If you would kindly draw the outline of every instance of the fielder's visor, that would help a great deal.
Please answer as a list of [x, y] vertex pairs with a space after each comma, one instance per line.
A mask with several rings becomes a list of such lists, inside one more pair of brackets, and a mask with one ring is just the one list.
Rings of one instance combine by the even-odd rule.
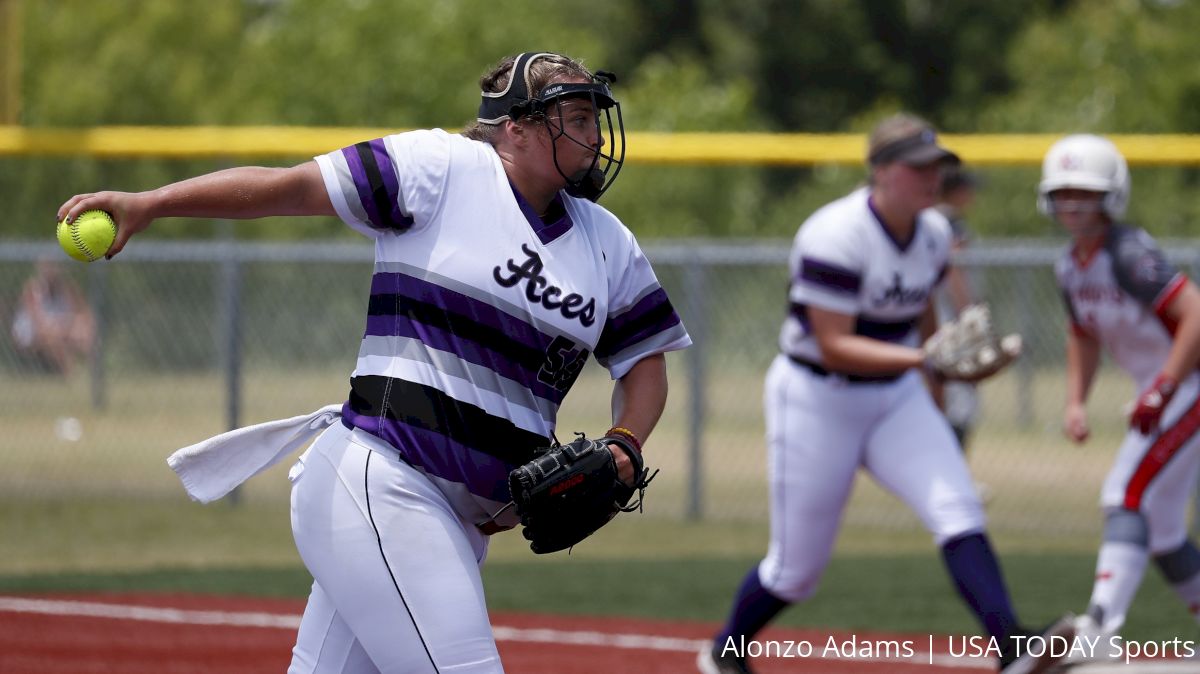
[[918, 133], [881, 145], [869, 154], [868, 163], [873, 166], [877, 166], [894, 162], [900, 162], [912, 166], [924, 166], [937, 162], [944, 162], [956, 165], [961, 163], [960, 158], [954, 153], [938, 144], [936, 133], [930, 129], [922, 129]]

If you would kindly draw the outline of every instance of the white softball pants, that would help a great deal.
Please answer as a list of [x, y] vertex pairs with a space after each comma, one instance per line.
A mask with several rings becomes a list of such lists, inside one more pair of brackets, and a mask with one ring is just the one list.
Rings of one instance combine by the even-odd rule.
[[320, 436], [292, 469], [292, 528], [299, 553], [315, 580], [300, 626], [289, 674], [368, 673], [494, 673], [503, 672], [486, 609], [479, 568], [487, 550], [487, 537], [458, 517], [440, 491], [423, 475], [399, 459], [396, 451], [367, 434], [335, 424]]
[[800, 601], [812, 595], [830, 558], [843, 513], [860, 467], [914, 511], [939, 545], [956, 537], [985, 530], [985, 516], [970, 473], [951, 429], [926, 390], [921, 376], [912, 371], [889, 383], [853, 383], [835, 375], [822, 376], [779, 355], [767, 373], [764, 398], [767, 436], [771, 521], [771, 535], [768, 553], [757, 569], [763, 586], [783, 600]]
[[1121, 508], [1142, 512], [1149, 530], [1149, 550], [1154, 555], [1176, 550], [1187, 538], [1187, 520], [1191, 494], [1196, 487], [1200, 465], [1200, 377], [1193, 375], [1186, 379], [1164, 412], [1160, 426], [1163, 430], [1162, 434], [1146, 436], [1133, 429], [1125, 436], [1101, 491], [1101, 507], [1107, 510]]

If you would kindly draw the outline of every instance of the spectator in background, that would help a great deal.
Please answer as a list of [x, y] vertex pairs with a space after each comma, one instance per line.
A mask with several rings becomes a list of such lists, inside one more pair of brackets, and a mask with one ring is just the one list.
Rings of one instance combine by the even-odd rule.
[[94, 316], [78, 285], [63, 273], [58, 262], [44, 257], [36, 263], [34, 274], [24, 284], [18, 306], [14, 314], [11, 332], [17, 350], [33, 358], [57, 374], [69, 377], [79, 359], [88, 361], [92, 358], [96, 332]]
[[[948, 219], [952, 232], [952, 253], [959, 256], [970, 243], [971, 234], [965, 217], [974, 203], [980, 180], [975, 175], [959, 166], [949, 166], [944, 169], [938, 204], [933, 207]], [[974, 384], [965, 382], [946, 382], [943, 386], [941, 406], [964, 452], [978, 413], [978, 394]], [[943, 322], [955, 317], [976, 298], [968, 274], [961, 264], [954, 264], [948, 268], [946, 278], [938, 301], [939, 319]]]

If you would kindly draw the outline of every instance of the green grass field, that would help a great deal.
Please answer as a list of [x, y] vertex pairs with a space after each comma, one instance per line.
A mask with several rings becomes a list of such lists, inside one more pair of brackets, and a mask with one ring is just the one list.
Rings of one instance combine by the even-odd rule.
[[[18, 524], [12, 508], [5, 507], [0, 531], [7, 542], [28, 535], [45, 540], [45, 549], [10, 548], [0, 576], [0, 593], [127, 592], [190, 592], [281, 597], [305, 597], [311, 580], [292, 550], [285, 512], [276, 508], [156, 504], [152, 507], [106, 503], [89, 508], [60, 507], [44, 521]], [[483, 572], [490, 610], [607, 615], [713, 622], [723, 619], [734, 589], [765, 548], [765, 527], [736, 524], [697, 524], [625, 516], [566, 555], [534, 556], [517, 534], [497, 536]], [[970, 634], [978, 629], [948, 582], [937, 553], [924, 536], [852, 529], [843, 538], [816, 598], [783, 614], [779, 625]], [[1064, 610], [1082, 610], [1091, 586], [1092, 550], [1029, 551], [1030, 541], [997, 539], [1013, 598], [1024, 620], [1034, 624], [1049, 621]], [[1151, 571], [1130, 616], [1125, 635], [1132, 639], [1194, 638], [1195, 625], [1158, 576]], [[115, 514], [120, 524], [104, 526], [87, 512]], [[190, 523], [187, 529], [163, 525], [180, 516]], [[30, 532], [32, 526], [52, 528], [55, 534]]]
[[[87, 380], [24, 379], [4, 388], [0, 460], [0, 592], [48, 592], [146, 590], [303, 596], [310, 582], [293, 549], [288, 523], [286, 466], [277, 467], [246, 484], [237, 505], [227, 502], [203, 506], [188, 501], [164, 460], [171, 451], [223, 430], [222, 381], [211, 374], [112, 377], [105, 410], [90, 409]], [[648, 448], [651, 463], [663, 470], [648, 495], [646, 516], [624, 516], [568, 555], [534, 556], [515, 533], [496, 537], [484, 573], [492, 609], [610, 614], [719, 622], [742, 575], [764, 553], [767, 537], [761, 418], [761, 370], [721, 368], [708, 390], [703, 480], [705, 520], [685, 521], [687, 462], [686, 378], [676, 375], [668, 410]], [[1099, 524], [1095, 495], [1121, 436], [1120, 397], [1127, 386], [1107, 378], [1099, 385], [1118, 392], [1094, 405], [1095, 439], [1086, 449], [1067, 445], [1057, 432], [1062, 374], [1046, 371], [1025, 388], [1010, 374], [984, 388], [985, 418], [969, 453], [972, 469], [994, 494], [987, 511], [1018, 608], [1029, 623], [1045, 622], [1065, 610], [1082, 610], [1089, 594]], [[815, 599], [784, 614], [782, 624], [972, 633], [978, 629], [951, 589], [931, 540], [894, 498], [863, 479], [853, 498], [834, 561]], [[296, 415], [342, 398], [347, 383], [344, 372], [246, 372], [243, 423]], [[1128, 638], [1195, 638], [1195, 626], [1152, 570], [1129, 619]], [[564, 409], [560, 429], [597, 432], [607, 426], [609, 385], [601, 372], [590, 370]], [[57, 419], [77, 417], [84, 435], [76, 442], [54, 433]], [[1033, 415], [1022, 419], [1023, 403]]]
[[[215, 374], [112, 376], [104, 410], [91, 409], [87, 380], [66, 383], [46, 378], [27, 378], [0, 393], [0, 421], [7, 431], [0, 439], [0, 493], [11, 499], [127, 495], [163, 497], [179, 494], [179, 484], [163, 462], [170, 452], [224, 430], [225, 417], [223, 383]], [[984, 414], [969, 455], [973, 471], [995, 497], [989, 507], [994, 530], [1044, 534], [1050, 541], [1066, 536], [1093, 536], [1097, 530], [1096, 494], [1121, 437], [1120, 396], [1128, 386], [1105, 378], [1097, 386], [1111, 395], [1093, 404], [1094, 438], [1085, 448], [1068, 444], [1058, 431], [1062, 385], [1060, 372], [1038, 373], [1028, 390], [1021, 390], [1019, 377], [1009, 373], [983, 388]], [[765, 472], [761, 404], [761, 369], [728, 365], [714, 370], [707, 392], [702, 454], [701, 496], [705, 515], [721, 519], [765, 519]], [[347, 388], [346, 374], [335, 371], [272, 371], [246, 371], [240, 424], [296, 415], [342, 399]], [[687, 510], [690, 460], [687, 377], [676, 371], [667, 411], [647, 448], [652, 466], [662, 469], [648, 506], [659, 517], [681, 517]], [[560, 437], [577, 429], [597, 433], [609, 424], [609, 384], [605, 373], [592, 366], [561, 411]], [[918, 524], [888, 496], [863, 479], [847, 514], [849, 523], [912, 529]], [[278, 501], [287, 494], [284, 466], [247, 483], [244, 498]], [[66, 416], [78, 419], [83, 436], [74, 443], [56, 434], [56, 424]]]

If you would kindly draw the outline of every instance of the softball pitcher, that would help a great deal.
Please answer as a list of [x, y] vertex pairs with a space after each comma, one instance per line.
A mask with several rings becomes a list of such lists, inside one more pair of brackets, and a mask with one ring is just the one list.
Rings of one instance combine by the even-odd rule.
[[[1014, 635], [1023, 634], [985, 531], [985, 515], [955, 436], [927, 390], [921, 371], [925, 356], [919, 346], [936, 326], [931, 297], [947, 271], [952, 239], [948, 221], [934, 210], [943, 166], [958, 164], [958, 157], [938, 144], [933, 128], [919, 119], [902, 113], [882, 121], [869, 137], [869, 185], [818, 210], [799, 227], [790, 256], [790, 311], [782, 326], [779, 354], [766, 375], [765, 396], [772, 533], [766, 557], [744, 578], [725, 627], [699, 656], [699, 670], [708, 674], [750, 671], [749, 665], [733, 645], [752, 638], [784, 607], [812, 596], [828, 562], [857, 471], [862, 469], [916, 512], [939, 546], [956, 588], [989, 634], [1004, 650], [1000, 661], [1004, 672], [1038, 671], [1049, 664], [1016, 653]], [[1053, 628], [1064, 635], [1069, 624]]]
[[[1104, 643], [1121, 628], [1151, 557], [1193, 616], [1200, 620], [1200, 552], [1187, 535], [1187, 512], [1200, 470], [1200, 389], [1200, 290], [1172, 265], [1145, 231], [1121, 223], [1130, 196], [1130, 179], [1126, 161], [1110, 141], [1094, 135], [1072, 135], [1057, 142], [1045, 156], [1038, 197], [1038, 208], [1069, 232], [1073, 243], [1054, 268], [1068, 312], [1066, 433], [1074, 442], [1084, 442], [1090, 435], [1086, 405], [1103, 347], [1130, 377], [1140, 392], [1130, 416], [1130, 428], [1104, 483], [1100, 500], [1105, 517], [1103, 542], [1099, 550], [1094, 585], [1087, 611], [1075, 624], [1084, 635], [1101, 636]], [[1102, 649], [1097, 656], [1112, 655], [1111, 649]]]
[[[629, 229], [595, 202], [615, 178], [623, 155], [623, 126], [607, 78], [562, 55], [528, 52], [505, 60], [483, 78], [478, 121], [460, 136], [438, 130], [409, 132], [359, 143], [289, 169], [245, 168], [226, 170], [140, 194], [104, 192], [73, 197], [58, 212], [72, 219], [90, 208], [113, 213], [120, 228], [112, 254], [157, 217], [247, 218], [271, 215], [335, 215], [376, 242], [366, 325], [341, 422], [327, 429], [292, 468], [292, 525], [298, 550], [314, 580], [289, 669], [291, 673], [501, 672], [502, 668], [489, 623], [479, 571], [490, 535], [516, 526], [507, 480], [509, 472], [550, 442], [559, 405], [592, 354], [614, 377], [613, 418], [622, 433], [644, 440], [661, 416], [667, 393], [664, 352], [686, 347], [691, 341]], [[627, 454], [613, 453], [625, 480], [634, 479]]]

